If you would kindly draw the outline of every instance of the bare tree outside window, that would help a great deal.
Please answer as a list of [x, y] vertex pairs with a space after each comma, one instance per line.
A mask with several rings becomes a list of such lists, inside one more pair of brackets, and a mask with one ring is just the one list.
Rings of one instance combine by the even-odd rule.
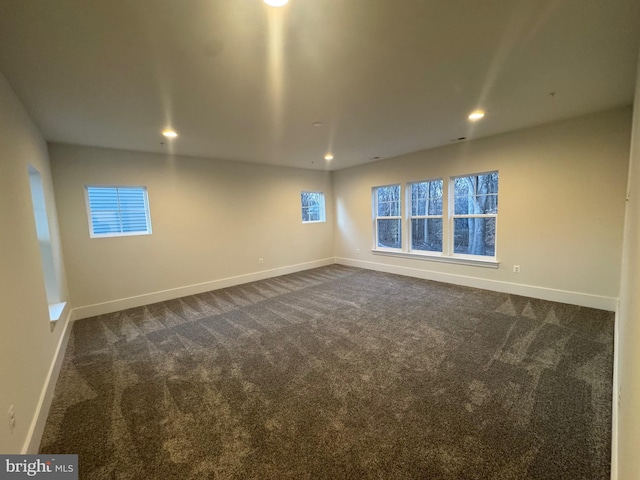
[[439, 180], [411, 183], [411, 213], [410, 217], [411, 239], [411, 250], [438, 252], [442, 252], [442, 233], [443, 224], [442, 220], [443, 200], [443, 182], [440, 178]]
[[453, 236], [454, 254], [462, 254], [488, 256], [495, 257], [496, 241], [496, 229], [498, 206], [498, 171], [484, 174], [452, 178], [454, 212], [453, 219], [454, 223]]
[[301, 192], [301, 203], [302, 223], [320, 222], [326, 222], [325, 207], [325, 200], [324, 193], [320, 192]]
[[401, 239], [401, 214], [400, 185], [391, 185], [393, 186], [376, 187], [374, 191], [376, 235], [376, 243], [377, 247], [386, 248], [400, 249], [402, 244]]

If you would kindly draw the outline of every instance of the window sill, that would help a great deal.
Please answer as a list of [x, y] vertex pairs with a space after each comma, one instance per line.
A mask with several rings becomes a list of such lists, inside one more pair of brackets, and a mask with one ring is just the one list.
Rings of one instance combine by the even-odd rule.
[[500, 263], [494, 258], [490, 258], [484, 259], [475, 257], [457, 256], [444, 256], [440, 254], [414, 253], [400, 251], [376, 249], [372, 249], [371, 252], [375, 255], [379, 255], [413, 259], [448, 263], [498, 269]]
[[141, 231], [139, 232], [127, 232], [123, 233], [123, 232], [114, 233], [98, 234], [94, 234], [90, 232], [90, 238], [95, 239], [104, 238], [126, 237], [152, 235], [152, 231]]

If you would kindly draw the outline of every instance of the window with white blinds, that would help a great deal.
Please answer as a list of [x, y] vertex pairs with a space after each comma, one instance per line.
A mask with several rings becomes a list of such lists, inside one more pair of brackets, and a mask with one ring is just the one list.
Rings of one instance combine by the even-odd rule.
[[85, 189], [91, 237], [103, 237], [152, 234], [147, 191], [146, 187], [102, 186], [86, 186]]

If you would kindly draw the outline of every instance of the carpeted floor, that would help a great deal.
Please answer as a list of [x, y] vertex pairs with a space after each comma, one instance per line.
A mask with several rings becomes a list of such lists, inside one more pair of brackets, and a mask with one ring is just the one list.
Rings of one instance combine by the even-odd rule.
[[610, 459], [613, 333], [613, 313], [335, 265], [79, 321], [74, 326], [42, 443], [41, 453], [79, 453], [81, 479], [484, 479], [609, 479]]

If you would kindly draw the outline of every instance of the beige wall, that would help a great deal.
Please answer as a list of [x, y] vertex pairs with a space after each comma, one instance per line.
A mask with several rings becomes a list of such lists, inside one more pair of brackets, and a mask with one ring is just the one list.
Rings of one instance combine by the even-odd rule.
[[[175, 289], [166, 295], [176, 297], [192, 291], [182, 287], [303, 264], [333, 258], [333, 216], [331, 174], [326, 172], [171, 156], [56, 144], [50, 144], [50, 153], [70, 290], [75, 308], [116, 301], [99, 311], [116, 310], [126, 305], [117, 300], [139, 296], [137, 304], [144, 304], [162, 297], [149, 297], [150, 294]], [[85, 184], [143, 185], [148, 187], [153, 235], [90, 239], [84, 192]], [[300, 194], [301, 190], [324, 191], [327, 203], [327, 223], [301, 224]], [[98, 310], [86, 308], [80, 317]], [[218, 286], [208, 283], [201, 291]]]
[[[618, 296], [622, 234], [630, 132], [631, 108], [623, 108], [553, 124], [412, 154], [335, 172], [334, 189], [336, 208], [336, 257], [344, 263], [529, 295], [544, 298], [613, 309]], [[373, 186], [451, 176], [499, 170], [499, 214], [497, 232], [497, 256], [501, 266], [497, 269], [373, 255], [371, 192]], [[521, 265], [521, 274], [512, 273], [512, 264]]]
[[[523, 293], [570, 292], [569, 300], [616, 299], [621, 286], [620, 333], [620, 479], [632, 479], [639, 467], [634, 448], [640, 434], [640, 418], [635, 407], [640, 401], [640, 384], [636, 370], [640, 363], [635, 345], [640, 341], [638, 287], [640, 218], [637, 194], [640, 153], [640, 113], [636, 108], [625, 247], [622, 276], [620, 266], [631, 110], [619, 109], [567, 121], [409, 155], [333, 173], [254, 165], [55, 144], [50, 145], [51, 172], [46, 144], [6, 82], [0, 74], [0, 159], [2, 170], [0, 177], [0, 247], [5, 254], [0, 257], [0, 298], [3, 332], [0, 336], [0, 413], [14, 405], [18, 421], [14, 432], [10, 432], [6, 421], [0, 423], [0, 453], [24, 451], [65, 325], [65, 319], [51, 332], [29, 187], [28, 164], [33, 165], [42, 174], [53, 237], [57, 237], [59, 219], [72, 306], [82, 308], [97, 304], [118, 308], [122, 299], [136, 296], [142, 305], [159, 291], [176, 297], [187, 287], [237, 277], [248, 279], [262, 271], [279, 272], [297, 266], [303, 268], [334, 257], [372, 268], [402, 269], [406, 273], [464, 283], [469, 279], [497, 290], [508, 285], [525, 286]], [[478, 172], [496, 169], [500, 170], [500, 209], [498, 231], [499, 270], [372, 255], [371, 186]], [[144, 185], [148, 186], [154, 235], [90, 240], [84, 197], [84, 184]], [[324, 191], [327, 199], [327, 223], [303, 225], [300, 220], [300, 190]], [[60, 246], [54, 239], [54, 252], [66, 293]], [[511, 264], [521, 264], [522, 274], [511, 274]], [[56, 219], [53, 184], [59, 213]]]
[[[58, 227], [46, 143], [22, 106], [4, 77], [0, 74], [0, 220], [0, 303], [1, 307], [0, 366], [0, 453], [21, 453], [26, 447], [31, 435], [32, 421], [37, 415], [41, 397], [60, 340], [66, 326], [66, 318], [61, 319], [52, 331], [49, 318], [47, 298], [32, 204], [28, 169], [30, 164], [40, 172], [44, 189], [53, 250], [62, 288], [62, 296], [67, 295], [58, 236]], [[16, 427], [10, 432], [7, 414], [10, 405], [15, 405]]]
[[618, 313], [618, 385], [620, 393], [620, 403], [618, 409], [618, 456], [617, 463], [619, 480], [634, 480], [638, 478], [640, 470], [640, 459], [638, 455], [638, 446], [640, 442], [640, 348], [640, 283], [639, 279], [640, 273], [640, 63], [639, 61], [636, 89], [630, 164], [628, 183], [628, 200], [625, 223], [624, 241], [620, 295], [620, 305]]

